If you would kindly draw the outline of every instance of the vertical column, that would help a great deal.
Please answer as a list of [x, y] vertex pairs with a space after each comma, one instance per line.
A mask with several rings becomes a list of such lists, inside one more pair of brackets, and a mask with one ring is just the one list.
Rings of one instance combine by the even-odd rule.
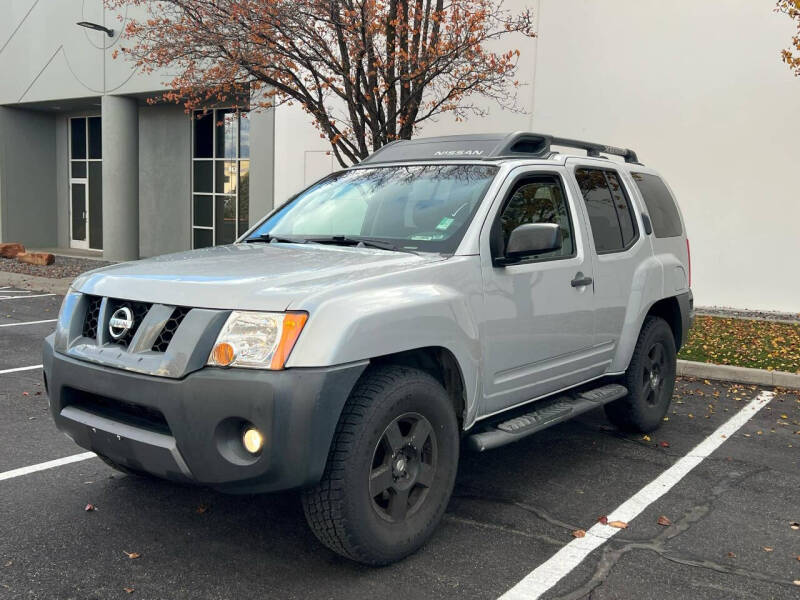
[[105, 95], [102, 99], [102, 141], [103, 163], [102, 177], [103, 195], [103, 235], [104, 257], [111, 260], [135, 260], [139, 258], [139, 172], [138, 107], [135, 99], [126, 97]]

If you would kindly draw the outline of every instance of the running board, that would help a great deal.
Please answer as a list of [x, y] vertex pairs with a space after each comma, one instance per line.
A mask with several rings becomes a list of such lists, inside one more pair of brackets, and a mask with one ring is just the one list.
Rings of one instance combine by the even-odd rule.
[[534, 409], [500, 422], [496, 422], [487, 429], [469, 436], [469, 443], [472, 449], [480, 452], [518, 441], [530, 435], [627, 395], [629, 390], [620, 384], [609, 384], [594, 389], [579, 391], [549, 399], [539, 401], [534, 404]]

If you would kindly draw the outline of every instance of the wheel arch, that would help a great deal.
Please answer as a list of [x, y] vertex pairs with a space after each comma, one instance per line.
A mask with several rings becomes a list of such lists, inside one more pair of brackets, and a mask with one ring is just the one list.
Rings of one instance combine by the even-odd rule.
[[370, 361], [371, 365], [402, 365], [417, 368], [428, 373], [440, 382], [450, 397], [459, 425], [464, 429], [464, 423], [468, 419], [467, 410], [467, 390], [463, 372], [455, 355], [447, 348], [440, 346], [427, 346], [374, 357]]

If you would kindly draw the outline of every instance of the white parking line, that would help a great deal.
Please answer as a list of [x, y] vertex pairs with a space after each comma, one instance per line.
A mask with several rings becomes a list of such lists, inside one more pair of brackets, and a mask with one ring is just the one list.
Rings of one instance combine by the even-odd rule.
[[8, 471], [0, 473], [0, 481], [14, 478], [36, 472], [61, 466], [77, 462], [96, 457], [96, 454], [92, 452], [87, 452], [70, 456]]
[[29, 294], [32, 292], [29, 290], [13, 290], [5, 288], [0, 288], [0, 292], [1, 290], [3, 294]]
[[31, 366], [14, 368], [10, 369], [0, 370], [0, 375], [5, 374], [18, 372], [23, 371], [33, 370], [42, 368], [43, 365], [35, 365]]
[[56, 319], [45, 319], [47, 320], [42, 320], [27, 322], [12, 323], [4, 324], [0, 324], [0, 328], [7, 327], [13, 327], [17, 326], [30, 325], [55, 322], [58, 320]]
[[[774, 392], [761, 392], [758, 396], [668, 469], [630, 498], [608, 515], [608, 521], [622, 521], [628, 523], [667, 492], [692, 470], [720, 446], [773, 398]], [[598, 523], [588, 530], [584, 538], [575, 538], [549, 559], [540, 565], [502, 596], [502, 600], [535, 600], [554, 586], [581, 563], [590, 553], [616, 534], [620, 529]]]
[[0, 296], [0, 300], [7, 300], [26, 299], [33, 298], [51, 296], [56, 295], [52, 293], [47, 293], [45, 294], [37, 294], [25, 296]]

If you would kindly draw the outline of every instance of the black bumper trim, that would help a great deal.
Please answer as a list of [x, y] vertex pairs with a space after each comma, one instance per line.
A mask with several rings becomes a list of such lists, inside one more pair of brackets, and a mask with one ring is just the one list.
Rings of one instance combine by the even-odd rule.
[[[335, 428], [347, 397], [369, 362], [362, 362], [334, 367], [291, 369], [281, 371], [205, 368], [177, 380], [110, 368], [74, 359], [52, 351], [52, 336], [45, 341], [43, 362], [50, 395], [50, 410], [57, 426], [81, 446], [101, 454], [127, 467], [177, 481], [188, 481], [235, 493], [269, 492], [313, 485], [322, 475]], [[168, 433], [158, 432], [110, 418], [108, 414], [94, 413], [86, 403], [76, 406], [65, 402], [76, 390], [158, 410], [163, 414], [169, 427]], [[252, 423], [266, 435], [265, 447], [256, 458], [234, 448], [238, 441], [232, 433], [239, 422]]]

